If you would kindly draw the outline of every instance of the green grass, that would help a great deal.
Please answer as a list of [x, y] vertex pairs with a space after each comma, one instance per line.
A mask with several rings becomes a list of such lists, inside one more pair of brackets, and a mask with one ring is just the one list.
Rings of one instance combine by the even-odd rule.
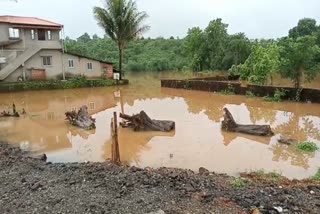
[[267, 173], [262, 169], [257, 171], [256, 170], [256, 174], [259, 176], [264, 177], [268, 179], [271, 179], [273, 181], [278, 181], [282, 179], [283, 177], [280, 173], [276, 172], [271, 172]]
[[220, 94], [227, 95], [235, 95], [235, 92], [233, 91], [227, 90], [224, 90], [220, 91]]
[[256, 96], [253, 92], [249, 91], [246, 91], [246, 96], [250, 98], [255, 98]]
[[220, 94], [227, 95], [235, 95], [235, 91], [234, 87], [230, 84], [228, 84], [228, 88], [224, 90], [220, 91]]
[[248, 182], [246, 182], [248, 181], [242, 178], [236, 178], [232, 181], [230, 182], [232, 183], [230, 183], [233, 188], [242, 188], [246, 186]]
[[268, 96], [263, 97], [263, 100], [269, 102], [281, 102], [284, 96], [286, 96], [286, 92], [283, 90], [279, 90], [277, 88], [275, 92], [273, 96], [274, 97]]
[[315, 175], [310, 178], [310, 179], [318, 181], [320, 181], [320, 168]]
[[84, 77], [78, 77], [73, 79], [65, 81], [58, 80], [38, 81], [30, 81], [15, 83], [6, 83], [0, 84], [0, 92], [11, 92], [15, 91], [36, 90], [40, 90], [61, 89], [82, 88], [89, 87], [100, 87], [111, 86], [116, 84], [115, 80], [104, 79], [92, 80], [88, 80]]
[[301, 151], [306, 152], [314, 152], [318, 150], [319, 150], [319, 148], [315, 143], [306, 141], [304, 142], [299, 142], [301, 143], [297, 144], [297, 148]]

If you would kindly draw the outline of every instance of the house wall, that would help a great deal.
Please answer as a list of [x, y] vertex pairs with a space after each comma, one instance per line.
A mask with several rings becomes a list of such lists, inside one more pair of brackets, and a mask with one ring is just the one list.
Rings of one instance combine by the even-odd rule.
[[[50, 48], [54, 45], [53, 49], [54, 48], [61, 48], [62, 50], [62, 45], [60, 41], [60, 30], [54, 29], [45, 29], [46, 33], [45, 35], [46, 39], [46, 40], [43, 41], [38, 39], [37, 29], [32, 30], [35, 30], [35, 39], [33, 40], [31, 36], [31, 31], [32, 29], [26, 28], [19, 28], [19, 36], [22, 41], [9, 45], [6, 46], [5, 49], [23, 49], [37, 45], [38, 46], [46, 48]], [[0, 24], [0, 42], [3, 41], [9, 41], [9, 29], [12, 25], [1, 23]], [[47, 31], [50, 30], [52, 39], [48, 41], [48, 38]], [[50, 47], [47, 46], [49, 45]]]
[[[8, 82], [13, 82], [17, 81], [19, 76], [23, 74], [23, 68], [25, 71], [27, 78], [30, 78], [32, 69], [44, 69], [46, 74], [46, 79], [57, 79], [58, 76], [62, 77], [62, 68], [64, 68], [65, 74], [68, 73], [75, 75], [83, 75], [87, 77], [92, 79], [101, 78], [103, 74], [103, 68], [109, 73], [113, 71], [113, 65], [104, 63], [99, 63], [101, 62], [82, 57], [76, 56], [69, 54], [62, 54], [61, 50], [41, 50], [24, 63], [24, 67], [21, 66], [8, 77], [4, 80]], [[44, 56], [52, 56], [52, 66], [47, 66], [43, 65], [42, 58]], [[73, 60], [74, 68], [69, 67], [69, 59]], [[92, 70], [88, 70], [87, 63], [92, 62]], [[112, 76], [109, 77], [112, 78]]]
[[9, 40], [9, 37], [8, 24], [2, 23], [0, 23], [0, 42], [7, 41]]
[[[101, 63], [98, 61], [93, 60], [82, 57], [75, 56], [70, 54], [64, 54], [63, 56], [63, 60], [65, 73], [68, 73], [76, 75], [84, 75], [90, 78], [101, 78], [102, 74], [102, 70]], [[69, 67], [69, 59], [72, 60], [73, 60], [74, 67], [73, 68]], [[92, 63], [92, 70], [89, 70], [87, 64], [88, 63]]]

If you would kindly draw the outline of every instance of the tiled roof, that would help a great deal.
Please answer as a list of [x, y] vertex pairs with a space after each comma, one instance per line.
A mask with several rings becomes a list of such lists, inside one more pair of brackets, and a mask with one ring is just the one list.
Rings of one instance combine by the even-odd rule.
[[34, 17], [29, 17], [11, 16], [0, 16], [0, 23], [7, 23], [17, 25], [22, 25], [37, 26], [58, 28], [62, 28], [63, 26], [63, 25], [53, 22], [47, 20], [41, 19]]

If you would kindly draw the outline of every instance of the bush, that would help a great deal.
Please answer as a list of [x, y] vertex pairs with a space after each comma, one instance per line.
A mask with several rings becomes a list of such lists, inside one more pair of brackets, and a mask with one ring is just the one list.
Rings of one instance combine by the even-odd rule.
[[242, 188], [246, 186], [247, 185], [247, 181], [241, 178], [237, 178], [235, 179], [230, 183], [233, 188]]
[[286, 96], [286, 92], [282, 89], [281, 90], [277, 89], [276, 90], [273, 96], [274, 97], [267, 96], [263, 97], [264, 100], [268, 102], [281, 102], [284, 97]]
[[[65, 81], [56, 80], [42, 81], [31, 81], [20, 83], [10, 83], [0, 84], [0, 92], [22, 91], [25, 90], [41, 90], [62, 89], [80, 88], [89, 87], [100, 87], [111, 86], [116, 84], [115, 80], [102, 79], [96, 80], [87, 80], [86, 77], [82, 76], [78, 76], [73, 79]], [[124, 84], [127, 82], [123, 82]]]
[[255, 98], [256, 97], [254, 93], [250, 91], [246, 91], [246, 96], [251, 98]]
[[302, 151], [307, 152], [314, 152], [318, 150], [319, 150], [319, 148], [315, 143], [306, 141], [304, 142], [300, 142], [302, 143], [297, 144], [297, 148]]
[[313, 180], [320, 181], [320, 168], [315, 175], [310, 178]]
[[230, 84], [228, 84], [228, 88], [224, 90], [223, 89], [220, 93], [224, 95], [235, 95], [235, 91], [234, 87]]

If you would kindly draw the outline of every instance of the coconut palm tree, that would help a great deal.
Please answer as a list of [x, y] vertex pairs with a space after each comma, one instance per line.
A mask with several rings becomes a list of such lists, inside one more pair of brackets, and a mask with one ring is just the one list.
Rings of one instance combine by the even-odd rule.
[[150, 26], [143, 25], [143, 21], [149, 16], [144, 12], [138, 11], [137, 7], [135, 2], [131, 0], [105, 0], [104, 7], [94, 7], [94, 15], [97, 21], [99, 26], [103, 28], [108, 36], [117, 43], [118, 48], [119, 52], [119, 70], [122, 77], [123, 73], [122, 68], [122, 64], [123, 52], [126, 44], [130, 41], [136, 38], [144, 32], [148, 30]]

